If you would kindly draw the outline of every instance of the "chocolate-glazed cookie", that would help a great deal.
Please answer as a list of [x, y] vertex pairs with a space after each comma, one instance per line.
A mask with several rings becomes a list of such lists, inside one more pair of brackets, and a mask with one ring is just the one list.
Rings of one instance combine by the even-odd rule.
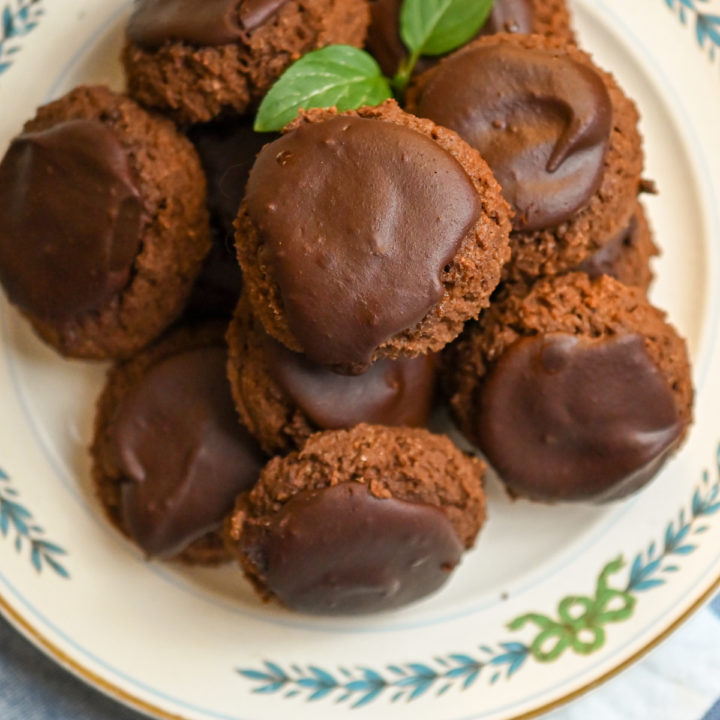
[[156, 337], [179, 315], [209, 247], [209, 228], [205, 200], [205, 181], [195, 150], [168, 120], [148, 114], [134, 102], [103, 87], [81, 87], [41, 109], [12, 142], [0, 166], [0, 279], [11, 302], [21, 310], [41, 337], [65, 356], [103, 359], [131, 355]]
[[507, 255], [509, 213], [498, 186], [483, 159], [453, 133], [402, 112], [392, 100], [382, 105], [338, 115], [334, 110], [311, 110], [289, 126], [283, 138], [263, 148], [252, 171], [236, 226], [236, 240], [250, 304], [270, 335], [317, 363], [345, 372], [358, 373], [380, 358], [410, 357], [438, 350], [457, 335], [465, 322], [487, 305]]
[[603, 274], [610, 275], [624, 284], [635, 286], [647, 292], [654, 277], [650, 265], [650, 260], [660, 252], [653, 240], [652, 233], [643, 206], [638, 202], [636, 211], [627, 227], [615, 238], [610, 240], [594, 254], [588, 257], [577, 267], [578, 271], [585, 272], [591, 277], [597, 277]]
[[[567, 43], [574, 43], [574, 37], [570, 24], [570, 17], [565, 0], [495, 0], [489, 17], [478, 35], [487, 35], [496, 34], [501, 32], [540, 35], [556, 38]], [[366, 47], [376, 59], [387, 76], [392, 77], [397, 73], [403, 60], [407, 58], [407, 51], [401, 39], [399, 31], [399, 17], [402, 0], [370, 0], [371, 23], [368, 32]], [[417, 62], [415, 73], [421, 73], [435, 65], [441, 58], [424, 56]]]
[[136, 357], [113, 367], [98, 403], [95, 434], [91, 450], [94, 482], [99, 497], [111, 521], [150, 557], [178, 558], [188, 563], [211, 564], [228, 560], [218, 530], [239, 494], [252, 488], [266, 459], [255, 441], [237, 419], [225, 373], [227, 353], [223, 338], [224, 325], [212, 323], [177, 330]]
[[180, 123], [206, 122], [224, 114], [244, 114], [257, 102], [290, 64], [309, 51], [333, 44], [362, 46], [369, 21], [368, 0], [214, 0], [199, 2], [192, 0], [139, 0], [127, 28], [127, 43], [123, 55], [129, 93], [141, 103], [168, 112]]
[[394, 360], [379, 360], [360, 376], [339, 375], [313, 363], [270, 337], [252, 314], [248, 303], [244, 298], [239, 304], [227, 335], [229, 350], [228, 373], [237, 409], [243, 422], [269, 453], [283, 453], [300, 447], [309, 436], [318, 430], [347, 429], [362, 422], [390, 426], [424, 426], [429, 418], [435, 389], [436, 359], [434, 355]]
[[529, 291], [521, 285], [506, 287], [478, 324], [471, 325], [448, 356], [447, 377], [453, 410], [466, 436], [478, 444], [512, 493], [545, 502], [619, 499], [643, 487], [681, 443], [691, 421], [693, 392], [685, 344], [660, 311], [650, 305], [639, 288], [628, 287], [605, 275], [593, 280], [582, 272], [539, 280]]
[[267, 465], [255, 489], [240, 498], [225, 527], [228, 546], [237, 556], [250, 580], [265, 599], [274, 598], [289, 608], [307, 613], [340, 615], [368, 613], [395, 608], [418, 599], [440, 588], [461, 558], [462, 550], [472, 546], [485, 518], [485, 500], [482, 485], [484, 466], [479, 460], [463, 455], [446, 437], [433, 435], [424, 430], [360, 425], [349, 431], [324, 432], [311, 436], [302, 449], [283, 458], [276, 458]]
[[568, 271], [618, 236], [629, 224], [641, 186], [642, 148], [637, 126], [638, 114], [632, 102], [626, 98], [611, 76], [595, 66], [589, 56], [576, 48], [543, 37], [500, 34], [472, 42], [418, 78], [408, 95], [409, 110], [455, 130], [486, 157], [515, 212], [511, 262], [504, 268], [505, 279], [527, 279]]

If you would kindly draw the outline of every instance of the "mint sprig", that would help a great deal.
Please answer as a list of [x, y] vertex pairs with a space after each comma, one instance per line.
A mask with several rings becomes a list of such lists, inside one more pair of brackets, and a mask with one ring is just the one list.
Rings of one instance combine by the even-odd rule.
[[399, 92], [403, 93], [412, 76], [415, 67], [420, 57], [424, 55], [436, 56], [445, 54], [469, 42], [480, 30], [488, 19], [493, 6], [493, 0], [403, 0], [400, 12], [400, 31], [401, 37], [409, 52], [409, 56], [401, 65], [393, 81], [393, 85]]
[[385, 77], [375, 59], [367, 53], [351, 46], [333, 45], [308, 53], [292, 65], [281, 77], [262, 101], [256, 119], [254, 129], [258, 132], [279, 131], [296, 117], [300, 109], [336, 107], [340, 111], [355, 109], [364, 105], [378, 105], [393, 96], [389, 80]]
[[403, 0], [400, 12], [400, 34], [410, 54], [402, 64], [392, 81], [383, 75], [378, 63], [366, 52], [350, 46], [333, 45], [308, 53], [290, 66], [270, 90], [261, 103], [256, 118], [254, 128], [257, 132], [276, 132], [295, 119], [301, 109], [336, 107], [338, 111], [353, 110], [365, 105], [376, 106], [395, 95], [402, 98], [419, 58], [423, 55], [440, 55], [450, 52], [471, 40], [480, 30], [492, 10], [493, 0]]

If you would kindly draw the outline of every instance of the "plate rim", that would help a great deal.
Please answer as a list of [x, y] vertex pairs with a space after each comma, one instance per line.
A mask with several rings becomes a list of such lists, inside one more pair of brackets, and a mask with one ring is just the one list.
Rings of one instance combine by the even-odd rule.
[[[47, 638], [17, 612], [0, 591], [0, 614], [22, 635], [38, 649], [76, 677], [105, 695], [132, 709], [162, 720], [194, 720], [189, 716], [169, 712], [136, 696], [99, 675], [68, 654]], [[687, 609], [666, 628], [620, 663], [596, 678], [562, 696], [529, 711], [510, 717], [506, 720], [530, 720], [569, 704], [614, 678], [639, 661], [665, 641], [697, 612], [703, 608], [720, 589], [720, 572], [709, 586]]]
[[[136, 710], [161, 718], [171, 720], [190, 720], [189, 716], [170, 712], [154, 705], [107, 680], [81, 662], [68, 654], [49, 639], [16, 610], [0, 590], [0, 613], [24, 636], [53, 660], [82, 680], [114, 699]], [[508, 720], [523, 720], [533, 718], [558, 708], [576, 699], [620, 674], [664, 641], [683, 624], [711, 598], [720, 588], [720, 572], [712, 580], [709, 585], [673, 622], [615, 666], [605, 671], [598, 677], [539, 707], [508, 718]], [[713, 353], [710, 347], [707, 354], [709, 363]], [[700, 584], [704, 586], [707, 579], [703, 578]]]

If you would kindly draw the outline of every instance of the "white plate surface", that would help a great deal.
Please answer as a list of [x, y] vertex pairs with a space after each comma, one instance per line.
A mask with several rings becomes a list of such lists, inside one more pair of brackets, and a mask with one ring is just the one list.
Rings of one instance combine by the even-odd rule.
[[[94, 402], [103, 380], [105, 367], [61, 360], [37, 340], [16, 312], [0, 303], [0, 609], [37, 644], [90, 683], [146, 712], [189, 719], [268, 720], [290, 714], [295, 718], [382, 717], [443, 720], [516, 718], [560, 702], [619, 669], [667, 632], [712, 590], [720, 578], [717, 408], [720, 404], [718, 315], [720, 144], [720, 71], [710, 52], [720, 33], [720, 2], [653, 0], [576, 0], [572, 4], [581, 41], [613, 73], [642, 109], [648, 176], [656, 180], [661, 194], [646, 201], [662, 252], [652, 297], [687, 338], [695, 366], [696, 423], [686, 445], [651, 486], [627, 502], [610, 506], [549, 508], [511, 501], [491, 482], [491, 516], [478, 545], [439, 595], [400, 611], [363, 619], [320, 619], [296, 615], [259, 603], [236, 569], [194, 570], [147, 562], [105, 523], [89, 488], [87, 450]], [[0, 153], [35, 107], [81, 83], [104, 82], [121, 87], [118, 55], [130, 3], [115, 0], [0, 0], [0, 27], [4, 5], [15, 20], [16, 36], [0, 45]], [[710, 28], [701, 49], [696, 28]]]

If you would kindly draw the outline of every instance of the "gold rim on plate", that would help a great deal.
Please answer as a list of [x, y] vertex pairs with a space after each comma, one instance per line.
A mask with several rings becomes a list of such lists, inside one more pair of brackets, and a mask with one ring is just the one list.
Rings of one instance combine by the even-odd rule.
[[[101, 691], [113, 699], [137, 710], [164, 720], [192, 720], [185, 716], [170, 713], [137, 697], [117, 686], [85, 667], [44, 636], [9, 604], [0, 592], [0, 613], [34, 645], [59, 664], [89, 685]], [[615, 677], [639, 660], [665, 640], [707, 602], [720, 588], [720, 575], [718, 575], [707, 589], [685, 612], [645, 645], [629, 657], [598, 677], [566, 695], [527, 712], [507, 719], [508, 720], [529, 720], [556, 709], [578, 698]]]

